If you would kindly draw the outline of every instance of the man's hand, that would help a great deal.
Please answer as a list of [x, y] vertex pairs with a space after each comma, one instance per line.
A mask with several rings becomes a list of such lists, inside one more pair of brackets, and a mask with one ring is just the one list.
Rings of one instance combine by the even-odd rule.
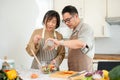
[[49, 38], [45, 41], [45, 43], [46, 45], [48, 41], [53, 41], [54, 45], [51, 46], [50, 50], [52, 50], [60, 45], [60, 43], [57, 39]]

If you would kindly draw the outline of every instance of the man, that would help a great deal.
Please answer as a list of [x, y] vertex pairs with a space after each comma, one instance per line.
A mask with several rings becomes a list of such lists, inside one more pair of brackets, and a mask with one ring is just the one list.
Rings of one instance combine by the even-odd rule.
[[94, 46], [95, 48], [94, 40], [94, 36], [92, 28], [87, 24], [83, 23], [83, 22], [79, 17], [77, 9], [73, 6], [69, 5], [67, 7], [66, 5], [62, 11], [63, 22], [71, 29], [73, 29], [73, 31], [71, 35], [70, 40], [63, 40], [59, 41], [55, 39], [51, 39], [51, 38], [46, 41], [47, 42], [48, 40], [52, 40], [53, 41], [55, 45], [53, 46], [52, 47], [52, 48], [56, 47], [60, 45], [64, 45], [64, 46], [69, 48], [68, 53], [68, 68], [69, 70], [78, 71], [86, 70], [88, 71], [92, 71], [92, 64], [94, 63], [92, 63], [94, 55]]

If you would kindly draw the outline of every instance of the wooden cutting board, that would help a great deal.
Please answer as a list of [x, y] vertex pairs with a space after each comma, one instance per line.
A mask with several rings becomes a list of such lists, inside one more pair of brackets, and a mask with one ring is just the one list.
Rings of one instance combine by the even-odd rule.
[[85, 77], [85, 73], [82, 74], [74, 77], [71, 77], [71, 80], [81, 80]]
[[72, 75], [77, 74], [77, 72], [73, 71], [57, 71], [57, 72], [50, 74], [50, 77], [62, 78], [66, 78]]

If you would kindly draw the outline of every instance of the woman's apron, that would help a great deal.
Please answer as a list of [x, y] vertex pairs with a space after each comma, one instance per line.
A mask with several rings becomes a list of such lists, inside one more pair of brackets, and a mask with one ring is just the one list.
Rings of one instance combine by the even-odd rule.
[[[56, 59], [57, 53], [56, 49], [51, 50], [47, 50], [43, 49], [43, 47], [45, 43], [45, 28], [43, 28], [42, 35], [42, 39], [40, 41], [40, 48], [37, 54], [36, 55], [40, 62], [43, 61], [52, 61], [55, 57]], [[31, 68], [38, 69], [38, 65], [35, 59], [34, 58]], [[55, 31], [54, 32], [54, 37], [56, 40], [57, 37]]]
[[[78, 71], [87, 70], [88, 71], [92, 71], [92, 59], [90, 58], [85, 54], [80, 50], [82, 49], [69, 49], [68, 54], [69, 52], [68, 57], [68, 68], [69, 70]], [[75, 39], [79, 38], [78, 37], [78, 35], [79, 31], [75, 34], [77, 35], [71, 35], [70, 40]]]

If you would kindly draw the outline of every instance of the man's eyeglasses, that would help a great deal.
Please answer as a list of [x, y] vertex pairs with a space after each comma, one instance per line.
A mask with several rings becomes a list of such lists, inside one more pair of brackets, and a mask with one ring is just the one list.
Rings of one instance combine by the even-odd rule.
[[67, 22], [71, 22], [70, 21], [73, 17], [72, 15], [71, 17], [61, 21], [65, 23]]

